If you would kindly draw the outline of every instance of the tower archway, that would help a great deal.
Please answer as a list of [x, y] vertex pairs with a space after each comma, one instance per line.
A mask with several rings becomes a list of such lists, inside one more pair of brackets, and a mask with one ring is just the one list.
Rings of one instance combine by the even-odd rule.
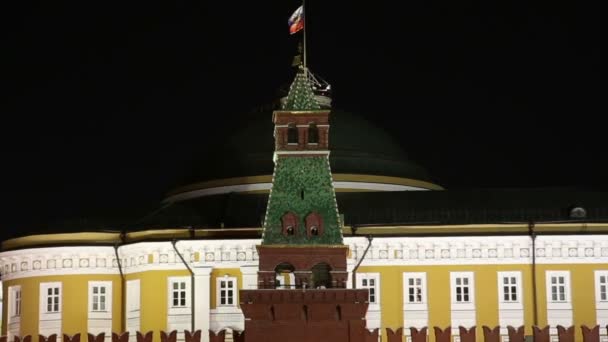
[[312, 273], [311, 278], [313, 288], [332, 288], [331, 266], [328, 264], [323, 262], [315, 265], [311, 268]]

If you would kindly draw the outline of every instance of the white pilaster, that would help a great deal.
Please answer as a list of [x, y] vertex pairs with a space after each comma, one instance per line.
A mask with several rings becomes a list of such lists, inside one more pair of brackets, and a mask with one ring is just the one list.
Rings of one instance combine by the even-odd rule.
[[198, 267], [193, 268], [194, 274], [194, 288], [195, 310], [195, 330], [201, 330], [201, 342], [209, 342], [209, 336], [208, 332], [210, 327], [209, 323], [210, 321], [210, 294], [211, 290], [210, 285], [210, 275], [213, 267]]

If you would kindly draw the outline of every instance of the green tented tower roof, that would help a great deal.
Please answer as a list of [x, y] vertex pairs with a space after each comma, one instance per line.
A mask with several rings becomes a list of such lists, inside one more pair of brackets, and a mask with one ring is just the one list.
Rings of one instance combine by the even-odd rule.
[[308, 69], [303, 67], [300, 67], [294, 81], [291, 86], [286, 100], [282, 108], [283, 110], [294, 111], [321, 110], [321, 108], [316, 98], [309, 80]]

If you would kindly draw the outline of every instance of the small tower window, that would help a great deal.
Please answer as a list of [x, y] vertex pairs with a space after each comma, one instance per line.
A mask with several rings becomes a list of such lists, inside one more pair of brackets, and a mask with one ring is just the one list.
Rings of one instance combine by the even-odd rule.
[[287, 136], [288, 144], [297, 144], [299, 139], [298, 138], [298, 132], [297, 128], [295, 124], [290, 124], [288, 125], [288, 129]]
[[298, 223], [298, 219], [296, 215], [292, 212], [288, 212], [281, 217], [282, 229], [282, 234], [285, 236], [291, 236], [296, 235], [297, 231]]
[[308, 238], [312, 237], [319, 236], [323, 234], [323, 221], [321, 215], [315, 212], [311, 212], [306, 218], [305, 221], [307, 233]]
[[317, 126], [315, 123], [311, 123], [308, 128], [308, 143], [311, 144], [318, 144], [319, 142], [319, 134]]

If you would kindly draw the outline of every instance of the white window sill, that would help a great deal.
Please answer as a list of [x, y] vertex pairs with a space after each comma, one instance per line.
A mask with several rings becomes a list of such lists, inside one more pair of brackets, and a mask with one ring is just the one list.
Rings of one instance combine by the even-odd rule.
[[212, 313], [239, 313], [242, 311], [235, 305], [231, 306], [219, 306], [214, 309], [211, 310]]
[[171, 315], [187, 315], [192, 313], [192, 311], [190, 307], [170, 307], [168, 311], [168, 314]]
[[428, 307], [426, 303], [422, 303], [418, 302], [416, 303], [405, 303], [403, 309], [406, 311], [425, 311], [429, 308]]
[[57, 320], [61, 320], [61, 312], [55, 312], [51, 313], [42, 313], [40, 316], [40, 320], [42, 321]]
[[451, 310], [453, 311], [457, 311], [461, 310], [464, 311], [468, 311], [475, 310], [475, 304], [473, 303], [452, 303]]
[[112, 313], [109, 311], [93, 311], [88, 314], [89, 319], [111, 319], [112, 317]]
[[547, 309], [552, 310], [571, 310], [572, 308], [572, 303], [570, 302], [551, 302], [547, 303]]
[[499, 310], [523, 310], [523, 304], [520, 302], [499, 302]]

